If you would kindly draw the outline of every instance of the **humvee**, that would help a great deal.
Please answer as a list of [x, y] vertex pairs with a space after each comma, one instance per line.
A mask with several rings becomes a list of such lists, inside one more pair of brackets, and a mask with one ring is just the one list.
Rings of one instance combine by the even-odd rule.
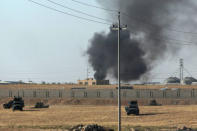
[[36, 103], [34, 108], [49, 108], [49, 105], [44, 105], [44, 103], [42, 102], [38, 102]]
[[6, 109], [10, 109], [12, 107], [13, 101], [14, 100], [11, 100], [7, 103], [3, 104], [3, 108]]
[[136, 101], [131, 101], [127, 104], [129, 104], [129, 106], [127, 106], [126, 105], [125, 110], [127, 114], [128, 115], [132, 114], [139, 115], [139, 111], [138, 102]]
[[161, 104], [158, 104], [156, 100], [154, 99], [155, 100], [151, 100], [149, 104], [149, 106], [161, 106]]
[[22, 98], [20, 97], [14, 97], [13, 104], [12, 105], [12, 109], [13, 111], [18, 110], [22, 111], [24, 106], [24, 102]]

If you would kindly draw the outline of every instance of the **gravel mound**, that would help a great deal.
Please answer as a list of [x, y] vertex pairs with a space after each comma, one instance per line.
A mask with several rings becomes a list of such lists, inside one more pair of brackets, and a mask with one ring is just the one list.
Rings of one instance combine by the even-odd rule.
[[190, 128], [184, 126], [184, 127], [178, 129], [177, 131], [197, 131], [197, 130], [194, 130]]
[[108, 129], [102, 126], [96, 125], [98, 124], [95, 124], [91, 125], [78, 125], [73, 127], [68, 131], [115, 131], [112, 129]]

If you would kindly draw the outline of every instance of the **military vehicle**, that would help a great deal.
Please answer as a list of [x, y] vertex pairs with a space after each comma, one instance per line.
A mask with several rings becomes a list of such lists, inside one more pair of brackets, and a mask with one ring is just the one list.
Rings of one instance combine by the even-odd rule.
[[22, 111], [24, 106], [24, 100], [20, 97], [14, 97], [14, 99], [12, 105], [12, 109], [13, 111], [18, 110]]
[[12, 107], [13, 101], [14, 100], [11, 100], [7, 103], [3, 104], [3, 108], [6, 109], [10, 109]]
[[139, 111], [138, 102], [136, 101], [131, 101], [127, 104], [129, 104], [129, 106], [127, 106], [126, 105], [125, 110], [127, 114], [128, 115], [132, 114], [139, 115]]
[[[127, 90], [135, 89], [132, 87], [134, 86], [121, 86], [120, 89]], [[118, 89], [118, 87], [115, 88]]]
[[44, 105], [44, 103], [42, 102], [38, 102], [36, 103], [34, 108], [49, 108], [49, 105]]
[[149, 106], [161, 106], [161, 104], [158, 104], [156, 100], [154, 99], [155, 100], [151, 100]]
[[11, 107], [13, 111], [16, 110], [21, 110], [22, 111], [24, 106], [24, 102], [22, 98], [20, 97], [15, 97], [14, 95], [14, 99], [9, 101], [8, 103], [3, 104], [3, 108], [6, 109], [10, 109]]

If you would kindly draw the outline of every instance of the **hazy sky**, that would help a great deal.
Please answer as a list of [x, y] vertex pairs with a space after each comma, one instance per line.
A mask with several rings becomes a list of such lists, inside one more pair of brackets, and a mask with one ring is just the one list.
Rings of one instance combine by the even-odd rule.
[[[96, 32], [108, 31], [109, 26], [96, 23], [89, 22], [59, 13], [36, 5], [26, 0], [1, 0], [0, 5], [0, 46], [0, 57], [1, 61], [0, 68], [0, 80], [21, 80], [26, 81], [30, 80], [40, 82], [40, 81], [57, 82], [75, 82], [79, 79], [84, 79], [87, 75], [87, 65], [88, 67], [87, 57], [83, 55], [89, 45], [89, 41]], [[155, 70], [153, 70], [155, 77], [163, 79], [177, 71], [179, 64], [179, 58], [184, 58], [186, 63], [185, 64], [186, 68], [191, 72], [193, 76], [197, 77], [196, 47], [190, 46], [183, 46], [184, 49], [177, 55], [173, 57], [169, 56], [159, 64]], [[80, 10], [103, 18], [107, 18], [106, 12], [93, 8], [80, 5], [70, 0], [54, 0], [72, 8]], [[52, 6], [57, 9], [84, 17], [88, 18], [89, 17], [72, 12], [68, 10], [51, 4], [44, 0], [36, 0], [47, 5]], [[101, 6], [92, 0], [88, 0], [84, 1], [91, 4]], [[161, 79], [157, 79], [154, 81], [161, 81]], [[93, 74], [92, 70], [90, 74]]]
[[[87, 64], [87, 58], [83, 55], [88, 45], [89, 38], [91, 38], [95, 31], [100, 31], [105, 30], [109, 27], [104, 25], [85, 21], [55, 12], [36, 5], [32, 3], [27, 0], [19, 0], [15, 1], [11, 0], [1, 0], [0, 5], [0, 33], [1, 37], [0, 41], [1, 45], [0, 57], [1, 61], [0, 68], [0, 80], [26, 80], [30, 79], [34, 81], [39, 81], [43, 80], [50, 81], [75, 81], [80, 78], [82, 79], [86, 76]], [[68, 5], [72, 8], [83, 10], [99, 16], [103, 17], [103, 13], [98, 10], [79, 5], [68, 0], [62, 0], [61, 3]], [[39, 1], [40, 2], [51, 6], [53, 4], [47, 3], [45, 0]], [[58, 7], [56, 8], [68, 12], [68, 10]], [[94, 1], [92, 4], [96, 4]], [[74, 13], [70, 11], [72, 14]]]

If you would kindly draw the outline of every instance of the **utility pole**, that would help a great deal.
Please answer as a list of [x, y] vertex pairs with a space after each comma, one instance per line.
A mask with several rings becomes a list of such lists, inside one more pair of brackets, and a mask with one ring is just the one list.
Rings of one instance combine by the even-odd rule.
[[120, 17], [120, 12], [118, 12], [118, 25], [112, 25], [112, 30], [114, 30], [118, 31], [118, 131], [121, 131], [121, 84], [120, 80], [121, 82], [120, 75], [120, 32], [121, 30], [125, 30], [127, 29], [127, 25], [121, 26]]
[[183, 81], [183, 70], [184, 68], [183, 63], [183, 59], [181, 57], [180, 62], [180, 85], [184, 84]]
[[89, 77], [89, 67], [87, 65], [87, 81]]

